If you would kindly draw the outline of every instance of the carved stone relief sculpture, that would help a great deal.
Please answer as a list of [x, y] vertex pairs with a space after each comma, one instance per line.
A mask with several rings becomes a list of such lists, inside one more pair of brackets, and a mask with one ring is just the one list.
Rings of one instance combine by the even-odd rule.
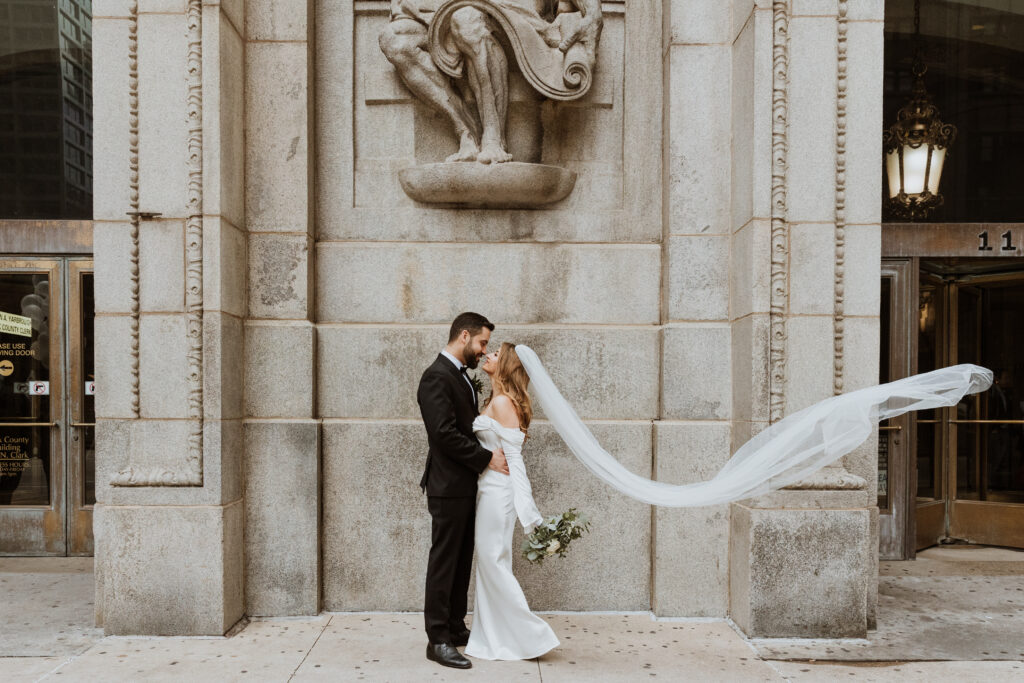
[[571, 192], [577, 178], [572, 171], [559, 167], [514, 161], [505, 140], [508, 117], [510, 54], [529, 85], [544, 98], [566, 101], [583, 97], [591, 86], [603, 21], [600, 0], [391, 0], [391, 21], [379, 36], [380, 47], [414, 97], [446, 116], [451, 123], [460, 147], [442, 163], [422, 165], [400, 171], [399, 178], [407, 195], [420, 202], [500, 208], [534, 207], [561, 200]]

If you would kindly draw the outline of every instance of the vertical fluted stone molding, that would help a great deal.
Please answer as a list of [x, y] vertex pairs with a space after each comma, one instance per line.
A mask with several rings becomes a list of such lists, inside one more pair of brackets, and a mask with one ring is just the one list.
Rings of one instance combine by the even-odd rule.
[[847, 54], [847, 0], [840, 0], [838, 8], [837, 29], [836, 140], [835, 199], [835, 260], [834, 283], [834, 361], [833, 390], [836, 395], [843, 393], [844, 385], [844, 312], [845, 292], [844, 285], [846, 244], [845, 240], [846, 218], [846, 140]]
[[189, 39], [188, 52], [188, 175], [187, 198], [188, 213], [185, 225], [186, 280], [185, 287], [186, 330], [188, 338], [188, 415], [189, 421], [188, 454], [188, 470], [193, 476], [194, 485], [201, 486], [203, 481], [204, 384], [203, 379], [203, 152], [202, 0], [189, 0], [186, 13]]
[[787, 142], [789, 10], [788, 0], [777, 0], [773, 3], [772, 86], [771, 256], [770, 323], [769, 359], [770, 363], [770, 421], [775, 422], [782, 418], [785, 410], [786, 359], [786, 346], [787, 338], [786, 321], [788, 298], [789, 240], [786, 210], [788, 140]]
[[129, 41], [128, 50], [129, 72], [128, 78], [129, 120], [129, 189], [131, 226], [130, 233], [130, 281], [129, 285], [131, 313], [130, 322], [130, 383], [131, 417], [139, 417], [140, 413], [139, 322], [140, 310], [139, 231], [140, 227], [139, 204], [139, 126], [138, 73], [138, 1], [132, 0], [129, 11]]
[[[186, 284], [185, 293], [189, 435], [184, 466], [174, 467], [131, 464], [117, 472], [110, 480], [111, 485], [122, 487], [189, 486], [201, 487], [203, 483], [203, 390], [203, 231], [202, 0], [189, 0], [186, 10], [188, 53], [186, 62], [188, 139], [187, 144], [187, 215], [185, 219]], [[139, 262], [141, 218], [150, 215], [139, 211], [138, 52], [138, 5], [134, 1], [130, 8], [129, 49], [130, 164], [131, 232], [131, 368], [131, 400], [133, 417], [140, 417], [140, 285], [141, 276]]]

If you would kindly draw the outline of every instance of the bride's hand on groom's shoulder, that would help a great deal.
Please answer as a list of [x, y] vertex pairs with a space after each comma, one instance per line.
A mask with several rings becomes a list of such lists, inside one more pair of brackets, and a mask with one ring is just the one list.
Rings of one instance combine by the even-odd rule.
[[509, 470], [505, 456], [502, 447], [492, 451], [492, 457], [490, 462], [488, 468], [496, 471], [502, 474], [509, 475]]

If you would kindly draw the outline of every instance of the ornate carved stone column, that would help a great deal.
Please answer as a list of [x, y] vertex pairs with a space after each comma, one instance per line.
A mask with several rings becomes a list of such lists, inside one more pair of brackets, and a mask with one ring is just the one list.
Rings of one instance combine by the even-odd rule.
[[[753, 9], [755, 32], [752, 39], [754, 154], [737, 160], [753, 173], [753, 224], [759, 212], [769, 230], [764, 243], [769, 258], [745, 257], [754, 279], [768, 283], [766, 332], [764, 366], [769, 372], [766, 401], [746, 402], [746, 386], [757, 386], [757, 371], [736, 377], [735, 393], [749, 408], [750, 420], [734, 439], [734, 447], [773, 421], [831, 395], [878, 382], [877, 329], [879, 266], [878, 198], [881, 96], [881, 8], [843, 1], [795, 16], [791, 2], [777, 0], [770, 7]], [[730, 545], [730, 615], [752, 637], [859, 637], [873, 624], [877, 585], [877, 517], [875, 477], [874, 439], [837, 464], [788, 489], [732, 506]]]
[[96, 619], [111, 634], [222, 634], [242, 616], [241, 394], [239, 385], [244, 297], [245, 234], [242, 195], [242, 112], [240, 16], [232, 6], [188, 0], [171, 6], [134, 0], [127, 4], [102, 1], [94, 6], [95, 109], [97, 378], [103, 388], [97, 394]]

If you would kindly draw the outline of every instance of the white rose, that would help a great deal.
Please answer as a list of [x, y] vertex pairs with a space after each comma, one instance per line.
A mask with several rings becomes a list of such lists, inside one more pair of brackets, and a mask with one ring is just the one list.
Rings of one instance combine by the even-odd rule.
[[552, 554], [558, 551], [560, 547], [560, 543], [557, 539], [553, 539], [547, 547], [547, 554], [551, 555]]

